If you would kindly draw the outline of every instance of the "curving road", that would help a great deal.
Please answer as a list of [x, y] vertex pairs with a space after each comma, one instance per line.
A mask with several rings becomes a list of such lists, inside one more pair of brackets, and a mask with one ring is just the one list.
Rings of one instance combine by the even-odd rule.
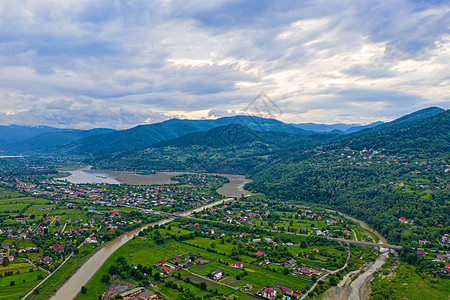
[[328, 275], [337, 273], [338, 272], [344, 269], [348, 266], [348, 262], [350, 257], [350, 251], [348, 248], [348, 255], [345, 263], [343, 267], [334, 271], [330, 271], [330, 272], [320, 277], [313, 285], [300, 299], [301, 300], [305, 299], [308, 295], [311, 291], [312, 292], [319, 282], [320, 281], [326, 278]]

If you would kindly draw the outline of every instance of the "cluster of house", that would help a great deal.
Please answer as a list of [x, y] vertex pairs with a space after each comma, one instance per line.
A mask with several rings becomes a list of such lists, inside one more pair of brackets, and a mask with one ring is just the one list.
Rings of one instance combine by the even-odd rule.
[[52, 257], [48, 256], [44, 256], [43, 258], [38, 258], [34, 261], [37, 263], [39, 263], [43, 265], [50, 265], [54, 263], [52, 262], [54, 262]]
[[[434, 259], [429, 259], [433, 262], [440, 263], [444, 263], [444, 268], [441, 270], [445, 273], [449, 276], [450, 276], [450, 263], [448, 263], [450, 260], [450, 253], [442, 254], [434, 252]], [[421, 250], [416, 251], [417, 255], [424, 256], [429, 254], [426, 251], [422, 250]]]
[[[37, 229], [30, 226], [27, 228], [22, 228], [24, 227], [13, 229], [15, 228], [6, 228], [0, 229], [0, 234], [6, 234], [6, 235], [8, 239], [15, 239], [13, 240], [20, 239], [28, 240], [30, 239], [30, 235]], [[16, 222], [18, 222], [22, 224], [26, 224], [25, 223], [22, 218], [17, 218]]]
[[1, 245], [0, 254], [0, 263], [4, 263], [3, 262], [4, 259], [8, 259], [11, 262], [15, 260], [14, 256], [10, 255], [10, 244], [3, 244]]
[[[337, 161], [336, 167], [342, 167], [345, 165], [351, 165], [365, 167], [375, 164], [398, 165], [404, 165], [413, 164], [418, 169], [410, 173], [417, 174], [423, 173], [420, 170], [444, 169], [444, 173], [450, 171], [450, 167], [446, 161], [440, 158], [430, 159], [426, 161], [418, 161], [412, 162], [392, 156], [388, 156], [381, 154], [379, 150], [369, 149], [364, 149], [361, 151], [357, 151], [346, 147], [342, 149], [348, 153], [341, 152]], [[329, 167], [335, 161], [330, 161], [322, 160], [322, 163], [317, 164], [318, 167]], [[313, 150], [317, 153], [323, 154], [327, 154], [329, 153], [317, 150]], [[395, 183], [390, 183], [396, 186], [403, 186], [403, 184]], [[423, 188], [428, 188], [428, 185], [419, 186]], [[442, 185], [446, 184], [444, 180]]]
[[168, 274], [172, 273], [182, 268], [193, 264], [199, 265], [203, 265], [213, 262], [210, 260], [203, 259], [201, 255], [195, 255], [195, 259], [193, 261], [190, 256], [186, 254], [182, 256], [187, 256], [183, 259], [181, 255], [175, 255], [172, 259], [174, 263], [173, 263], [166, 261], [159, 261], [153, 266], [156, 268]]
[[15, 248], [11, 248], [10, 244], [6, 243], [5, 243], [1, 245], [0, 252], [0, 263], [2, 263], [4, 259], [8, 259], [11, 263], [15, 258], [13, 254], [17, 254], [34, 252], [38, 251], [36, 247], [27, 247], [29, 246], [22, 248], [19, 247]]
[[275, 299], [277, 294], [276, 290], [271, 288], [265, 287], [263, 287], [263, 288], [256, 292], [255, 294], [262, 297], [269, 299]]
[[[219, 269], [215, 269], [211, 274], [211, 278], [216, 281], [222, 279], [223, 275], [223, 272]], [[238, 262], [230, 264], [231, 267], [238, 269], [242, 269], [243, 267], [243, 263], [241, 262]]]
[[292, 271], [296, 273], [305, 275], [310, 276], [311, 276], [314, 274], [319, 274], [319, 276], [322, 272], [323, 271], [314, 268], [305, 266], [299, 267], [294, 267], [296, 266], [296, 262], [294, 259], [290, 259], [286, 261], [285, 260], [284, 266], [291, 269], [292, 267]]
[[137, 287], [125, 292], [119, 295], [125, 300], [156, 300], [160, 299], [157, 294], [143, 287]]
[[[118, 195], [108, 188], [106, 184], [102, 183], [80, 184], [69, 183], [64, 181], [46, 180], [41, 180], [38, 184], [34, 184], [22, 181], [16, 178], [16, 183], [15, 188], [20, 191], [31, 193], [35, 195], [47, 195], [54, 198], [71, 200], [79, 198], [88, 199], [109, 205], [116, 205], [117, 203], [146, 208], [153, 206], [164, 205], [171, 206], [173, 202], [180, 201], [192, 204], [192, 206], [197, 206], [203, 203], [215, 200], [214, 197], [205, 192], [195, 192], [189, 189], [182, 189], [175, 187], [152, 187], [141, 189], [135, 191], [133, 187], [122, 195]], [[203, 180], [201, 177], [199, 180]]]
[[[99, 226], [99, 223], [105, 223], [109, 232], [113, 233], [118, 228], [120, 228], [136, 222], [140, 222], [140, 220], [135, 220], [128, 222], [120, 218], [121, 216], [120, 212], [116, 210], [112, 210], [111, 212], [105, 213], [100, 213], [104, 216], [87, 219], [80, 218], [75, 220], [67, 219], [64, 225], [57, 226], [53, 226], [58, 217], [52, 216], [47, 216], [43, 222], [47, 224], [42, 226], [33, 222], [29, 227], [11, 228], [0, 229], [0, 234], [6, 234], [7, 239], [19, 239], [30, 240], [30, 238], [37, 235], [39, 236], [43, 236], [48, 234], [55, 237], [67, 236], [70, 240], [64, 242], [60, 242], [49, 247], [52, 250], [56, 253], [64, 253], [64, 245], [69, 245], [74, 243], [76, 238], [85, 234], [86, 231]], [[10, 250], [18, 253], [27, 252], [37, 252], [37, 247], [25, 247]], [[89, 244], [102, 244], [95, 236], [86, 238], [85, 242]], [[49, 257], [44, 257], [37, 260], [38, 263], [48, 264], [52, 264], [54, 260]], [[2, 250], [0, 252], [0, 257], [6, 257], [8, 252], [10, 251]], [[24, 223], [22, 218], [18, 218], [20, 222]], [[67, 225], [71, 225], [69, 229], [65, 230]], [[71, 206], [70, 203], [66, 206]]]

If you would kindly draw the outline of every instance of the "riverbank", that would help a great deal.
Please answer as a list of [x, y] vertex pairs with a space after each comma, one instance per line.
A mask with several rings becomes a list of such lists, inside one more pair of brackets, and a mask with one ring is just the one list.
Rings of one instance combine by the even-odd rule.
[[[112, 254], [123, 245], [129, 241], [134, 237], [137, 236], [140, 231], [149, 227], [149, 226], [162, 225], [173, 221], [173, 218], [168, 218], [144, 226], [124, 234], [123, 235], [108, 243], [101, 248], [91, 256], [71, 275], [69, 279], [64, 282], [57, 290], [50, 299], [58, 300], [61, 299], [74, 299], [80, 291], [82, 286], [84, 286], [101, 267]], [[194, 212], [198, 212], [203, 210], [223, 203], [231, 200], [234, 198], [227, 198], [200, 207], [183, 213], [184, 216], [188, 216]]]
[[357, 223], [364, 229], [374, 234], [378, 239], [377, 243], [387, 245], [389, 244], [386, 238], [379, 233], [379, 232], [372, 228], [365, 222], [361, 220], [355, 218], [351, 216], [338, 211], [326, 209], [328, 210], [326, 211], [335, 212]]
[[[131, 185], [153, 185], [176, 184], [178, 182], [171, 179], [172, 177], [185, 174], [193, 174], [188, 172], [158, 172], [154, 174], [144, 175], [138, 174], [134, 172], [122, 171], [99, 170], [93, 169], [89, 166], [84, 166], [75, 170], [63, 171], [69, 173], [71, 175], [58, 180], [65, 180], [69, 182], [77, 184], [86, 183], [96, 183], [119, 184], [123, 183]], [[244, 189], [245, 184], [249, 183], [253, 180], [246, 178], [242, 175], [207, 173], [207, 175], [216, 175], [228, 178], [229, 182], [225, 184], [216, 191], [224, 197], [237, 197], [253, 195], [251, 192]]]

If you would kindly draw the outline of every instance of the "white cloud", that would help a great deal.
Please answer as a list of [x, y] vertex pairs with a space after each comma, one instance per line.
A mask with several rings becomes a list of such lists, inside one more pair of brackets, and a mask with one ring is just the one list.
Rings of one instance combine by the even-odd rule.
[[427, 106], [436, 105], [449, 108], [450, 6], [446, 2], [431, 4], [399, 0], [395, 5], [388, 1], [351, 2], [333, 1], [322, 2], [226, 1], [99, 1], [6, 1], [0, 2], [0, 123], [40, 124], [73, 127], [91, 127], [96, 126], [127, 127], [146, 122], [158, 121], [176, 115], [203, 118], [242, 112], [250, 101], [263, 90], [270, 95], [284, 113], [278, 117], [289, 120], [324, 122], [343, 120], [354, 123], [394, 117]]

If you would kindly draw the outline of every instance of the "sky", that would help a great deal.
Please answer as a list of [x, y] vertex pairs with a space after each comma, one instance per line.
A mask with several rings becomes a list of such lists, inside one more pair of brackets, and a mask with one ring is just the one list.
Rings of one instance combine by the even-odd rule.
[[98, 0], [2, 0], [0, 4], [0, 124], [37, 125], [84, 129], [98, 127], [127, 128], [140, 124], [159, 122], [173, 117], [194, 119], [211, 118], [241, 114], [271, 117], [290, 123], [354, 123], [365, 124], [380, 120], [387, 121], [429, 106], [450, 109], [450, 1], [388, 1], [378, 0], [356, 1], [336, 0], [316, 1], [216, 0], [212, 1], [162, 0]]

